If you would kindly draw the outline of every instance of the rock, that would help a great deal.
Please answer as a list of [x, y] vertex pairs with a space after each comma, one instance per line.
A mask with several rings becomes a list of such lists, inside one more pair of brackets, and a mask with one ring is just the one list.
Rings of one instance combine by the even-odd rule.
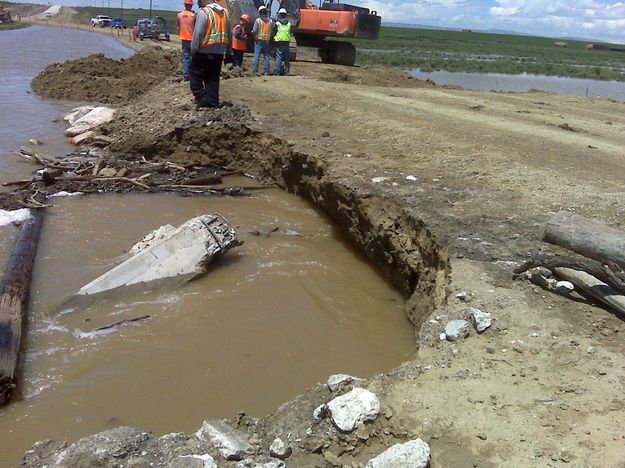
[[439, 340], [441, 341], [445, 341], [447, 339], [447, 335], [445, 333], [441, 333], [439, 336]]
[[86, 114], [74, 121], [69, 128], [65, 131], [65, 135], [71, 137], [79, 135], [111, 121], [114, 117], [115, 111], [114, 109], [102, 106], [103, 107], [97, 107], [93, 109]]
[[175, 459], [169, 464], [169, 468], [217, 468], [215, 461], [209, 454], [204, 454], [202, 455], [188, 455], [180, 456]]
[[286, 468], [286, 464], [281, 461], [274, 461], [262, 463], [251, 461], [245, 461], [239, 462], [236, 466], [236, 468]]
[[462, 301], [468, 302], [470, 299], [470, 295], [467, 291], [463, 291], [455, 295], [456, 298]]
[[70, 139], [70, 143], [71, 143], [76, 146], [78, 146], [86, 144], [92, 141], [95, 134], [95, 132], [91, 130], [89, 130]]
[[475, 435], [477, 436], [476, 437], [484, 441], [488, 439], [487, 434], [483, 433], [479, 433]]
[[448, 322], [445, 328], [445, 334], [447, 340], [452, 342], [459, 341], [465, 338], [469, 335], [470, 325], [468, 321], [464, 320], [453, 320]]
[[571, 282], [567, 281], [558, 281], [555, 286], [555, 292], [559, 294], [566, 295], [570, 294], [571, 293], [575, 290], [575, 286]]
[[315, 408], [313, 412], [313, 419], [317, 421], [321, 420], [326, 416], [327, 412], [327, 407], [324, 403]]
[[370, 421], [374, 420], [378, 417], [380, 410], [380, 403], [378, 397], [368, 390], [361, 388], [356, 388], [341, 396], [335, 398], [328, 403], [327, 407], [333, 423], [341, 432], [351, 432], [366, 421]]
[[277, 458], [283, 460], [289, 457], [292, 453], [291, 447], [287, 446], [281, 438], [275, 438], [270, 447], [270, 455]]
[[72, 109], [72, 112], [64, 116], [62, 119], [69, 123], [71, 127], [76, 121], [90, 112], [94, 109], [94, 106], [83, 106]]
[[117, 169], [110, 167], [105, 167], [98, 172], [98, 177], [115, 177], [117, 173]]
[[334, 374], [329, 377], [327, 381], [327, 385], [330, 391], [333, 392], [337, 391], [340, 388], [345, 385], [355, 382], [363, 383], [366, 382], [365, 380], [345, 374]]
[[429, 445], [419, 438], [402, 444], [397, 444], [391, 447], [376, 457], [372, 459], [366, 464], [366, 468], [397, 468], [401, 467], [422, 468], [426, 468], [429, 464], [431, 456], [431, 451]]
[[239, 245], [236, 230], [218, 214], [206, 214], [191, 219], [120, 264], [81, 288], [77, 293], [77, 297], [94, 295], [124, 287], [157, 281], [162, 286], [165, 279], [175, 280], [176, 284], [180, 284], [205, 273], [212, 260], [224, 254], [230, 249]]
[[484, 312], [479, 309], [475, 308], [471, 308], [469, 313], [469, 317], [475, 328], [478, 333], [482, 333], [492, 325], [492, 313]]
[[528, 348], [528, 345], [522, 340], [515, 340], [512, 344], [512, 349], [516, 352], [521, 354], [525, 352]]
[[405, 179], [409, 181], [416, 181], [418, 180], [417, 177], [416, 177], [412, 175], [407, 175]]
[[126, 167], [122, 167], [115, 175], [115, 177], [125, 177], [128, 175], [129, 171]]
[[44, 143], [39, 140], [35, 139], [29, 139], [28, 141], [30, 145], [35, 146], [39, 146], [43, 144]]
[[30, 218], [31, 216], [29, 209], [25, 208], [9, 211], [0, 209], [0, 226], [12, 224], [18, 225]]
[[390, 179], [390, 177], [375, 177], [371, 179], [372, 184], [373, 183], [380, 183]]
[[196, 434], [198, 439], [207, 441], [214, 446], [218, 450], [225, 460], [234, 461], [242, 460], [245, 455], [249, 455], [254, 453], [254, 448], [249, 442], [246, 434], [238, 430], [231, 427], [222, 420], [214, 420], [210, 421], [205, 421], [200, 429]]

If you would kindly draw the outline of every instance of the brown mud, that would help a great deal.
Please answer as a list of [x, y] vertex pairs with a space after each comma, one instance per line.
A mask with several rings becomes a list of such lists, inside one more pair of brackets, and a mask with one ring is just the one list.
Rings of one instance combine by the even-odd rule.
[[[625, 325], [610, 313], [590, 302], [552, 295], [512, 278], [512, 268], [538, 249], [549, 249], [540, 242], [542, 226], [552, 212], [565, 207], [618, 226], [623, 212], [622, 178], [625, 174], [623, 103], [599, 99], [574, 98], [535, 93], [523, 95], [468, 92], [435, 87], [408, 79], [399, 87], [389, 87], [380, 76], [358, 85], [363, 69], [345, 69], [338, 74], [319, 64], [296, 63], [293, 70], [304, 77], [239, 78], [224, 83], [222, 94], [236, 106], [213, 111], [196, 111], [185, 85], [168, 79], [118, 111], [118, 120], [102, 130], [115, 141], [103, 152], [110, 159], [168, 161], [188, 167], [226, 166], [253, 174], [312, 200], [338, 222], [350, 238], [386, 274], [407, 299], [406, 313], [416, 327], [420, 355], [391, 372], [371, 379], [365, 386], [381, 398], [381, 416], [353, 434], [341, 434], [326, 420], [313, 421], [312, 411], [332, 397], [324, 384], [279, 407], [274, 414], [258, 419], [241, 414], [229, 422], [251, 436], [257, 450], [250, 460], [267, 461], [270, 441], [279, 434], [294, 448], [288, 466], [361, 466], [390, 445], [420, 437], [432, 446], [432, 466], [618, 466], [624, 464], [622, 421], [625, 416]], [[111, 466], [122, 461], [135, 466], [170, 463], [177, 455], [209, 453], [219, 460], [219, 453], [193, 436], [178, 434], [160, 438], [138, 430], [122, 428], [86, 439], [68, 448], [61, 463], [57, 456], [61, 443], [42, 442], [26, 455], [25, 465], [95, 463]], [[471, 306], [492, 312], [495, 324], [482, 335], [473, 334], [464, 341], [452, 344], [438, 338], [448, 320], [466, 317]], [[573, 134], [556, 127], [564, 121], [584, 132]], [[389, 83], [398, 71], [388, 71]]]

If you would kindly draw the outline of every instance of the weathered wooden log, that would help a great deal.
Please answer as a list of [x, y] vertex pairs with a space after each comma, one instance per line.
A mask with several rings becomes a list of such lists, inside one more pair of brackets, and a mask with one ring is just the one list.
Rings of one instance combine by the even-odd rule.
[[151, 318], [151, 316], [149, 315], [145, 315], [136, 318], [121, 320], [105, 326], [99, 327], [94, 329], [94, 331], [102, 331], [121, 327], [128, 324], [136, 322], [145, 320]]
[[594, 298], [606, 305], [616, 313], [620, 317], [625, 319], [625, 297], [617, 291], [588, 273], [567, 268], [558, 267], [553, 270], [557, 276], [574, 284], [577, 289], [583, 291], [585, 294]]
[[183, 180], [181, 184], [191, 186], [198, 186], [217, 185], [222, 183], [222, 177], [219, 175], [210, 175], [208, 176], [200, 177]]
[[620, 266], [625, 268], [625, 233], [607, 226], [602, 223], [568, 212], [562, 211], [552, 217], [545, 227], [544, 241], [561, 246], [584, 256], [604, 263], [613, 262]]
[[0, 405], [6, 404], [11, 400], [15, 387], [15, 371], [20, 345], [23, 318], [25, 315], [33, 268], [37, 250], [44, 214], [43, 210], [31, 210], [31, 218], [23, 222], [18, 234], [14, 251], [7, 265], [0, 287]]

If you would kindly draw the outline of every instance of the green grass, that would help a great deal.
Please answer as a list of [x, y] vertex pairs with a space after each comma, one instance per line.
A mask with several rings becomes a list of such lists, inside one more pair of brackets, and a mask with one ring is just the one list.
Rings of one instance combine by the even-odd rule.
[[586, 50], [586, 46], [589, 42], [565, 40], [569, 47], [563, 48], [554, 46], [555, 39], [538, 37], [437, 30], [383, 27], [378, 41], [353, 40], [358, 49], [358, 64], [379, 64], [409, 68], [419, 68], [426, 71], [435, 70], [506, 73], [510, 74], [525, 73], [565, 76], [606, 80], [616, 80], [625, 81], [625, 52]]
[[28, 24], [21, 23], [15, 22], [10, 23], [0, 24], [0, 31], [13, 30], [25, 28], [29, 26]]
[[[81, 23], [90, 24], [90, 19], [99, 14], [110, 16], [112, 18], [122, 18], [127, 21], [129, 27], [131, 28], [139, 18], [148, 18], [150, 13], [149, 9], [125, 9], [120, 12], [120, 8], [81, 7], [74, 8], [78, 13], [78, 18]], [[167, 27], [171, 33], [177, 33], [177, 25], [176, 20], [178, 11], [160, 10], [156, 10], [152, 9], [152, 17], [159, 16], [163, 17], [167, 23]], [[182, 1], [181, 8], [182, 10]]]

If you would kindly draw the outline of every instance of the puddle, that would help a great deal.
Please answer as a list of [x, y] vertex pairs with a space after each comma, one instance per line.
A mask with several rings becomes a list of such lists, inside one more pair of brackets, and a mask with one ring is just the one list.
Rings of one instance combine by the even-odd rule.
[[[278, 190], [269, 190], [249, 198], [185, 198], [163, 195], [107, 195], [57, 200], [54, 208], [48, 210], [35, 272], [20, 383], [24, 399], [0, 410], [0, 451], [5, 459], [16, 464], [24, 451], [40, 438], [71, 439], [119, 425], [139, 426], [155, 432], [195, 431], [204, 419], [229, 416], [241, 410], [260, 417], [332, 373], [343, 372], [365, 377], [393, 368], [413, 355], [415, 349], [414, 330], [404, 314], [404, 302], [398, 292], [343, 240], [339, 230], [305, 200]], [[176, 225], [198, 214], [217, 211], [237, 227], [244, 244], [218, 261], [207, 276], [176, 289], [117, 298], [84, 309], [59, 311], [57, 305], [76, 289], [114, 266], [126, 249], [148, 231], [168, 222]], [[96, 327], [148, 314], [152, 318], [108, 332], [91, 333]], [[267, 237], [251, 235], [252, 231], [268, 232], [277, 227], [281, 230]]]
[[601, 96], [625, 101], [625, 82], [591, 80], [574, 78], [524, 74], [514, 75], [487, 73], [452, 72], [442, 71], [424, 72], [417, 69], [407, 70], [413, 76], [419, 79], [425, 80], [429, 79], [440, 85], [458, 85], [470, 90], [514, 92], [525, 92], [535, 89], [559, 94], [594, 97]]

